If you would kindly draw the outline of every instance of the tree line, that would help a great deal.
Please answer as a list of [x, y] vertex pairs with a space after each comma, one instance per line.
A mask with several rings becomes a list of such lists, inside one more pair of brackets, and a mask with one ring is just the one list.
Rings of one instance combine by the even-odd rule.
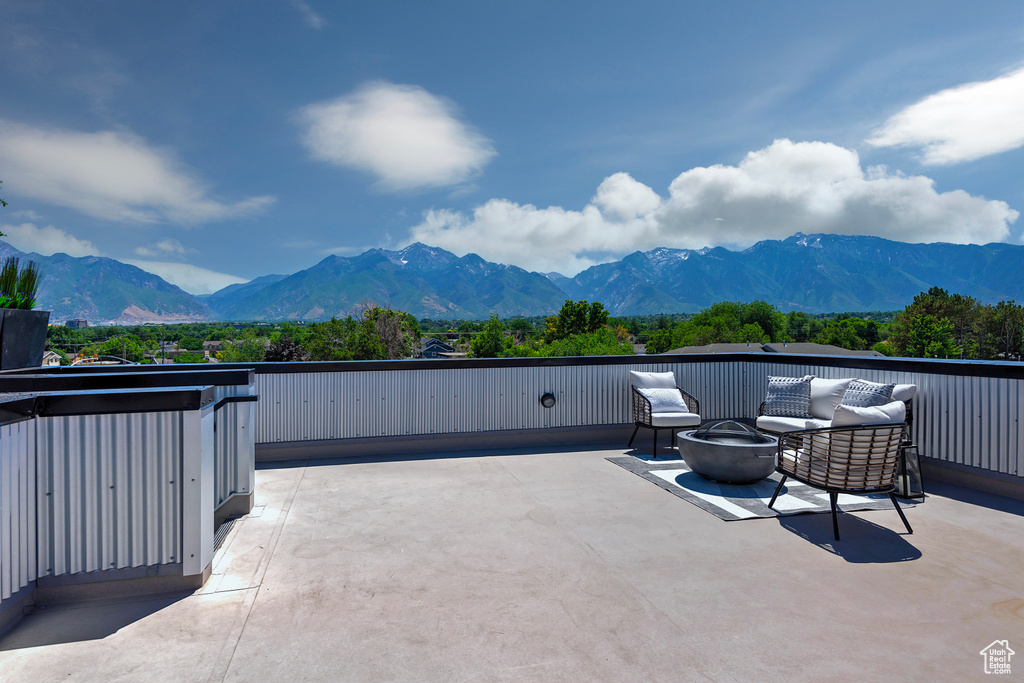
[[175, 362], [206, 362], [203, 341], [222, 341], [222, 347], [215, 357], [222, 362], [326, 360], [377, 360], [407, 358], [415, 354], [425, 333], [445, 340], [471, 357], [508, 357], [618, 355], [634, 353], [634, 343], [646, 341], [646, 353], [663, 353], [676, 348], [726, 342], [752, 343], [813, 342], [855, 350], [872, 349], [889, 356], [994, 360], [1020, 360], [1024, 349], [1024, 309], [1011, 300], [985, 305], [973, 298], [934, 288], [920, 294], [903, 311], [878, 313], [812, 314], [797, 311], [786, 313], [763, 301], [717, 303], [693, 315], [612, 317], [600, 302], [566, 300], [556, 316], [502, 319], [493, 314], [487, 321], [419, 320], [405, 312], [368, 304], [357, 314], [318, 323], [196, 323], [74, 329], [51, 325], [48, 334], [49, 346], [67, 361], [70, 354], [109, 356], [139, 362], [161, 354], [162, 343], [175, 342], [179, 350], [173, 354]]

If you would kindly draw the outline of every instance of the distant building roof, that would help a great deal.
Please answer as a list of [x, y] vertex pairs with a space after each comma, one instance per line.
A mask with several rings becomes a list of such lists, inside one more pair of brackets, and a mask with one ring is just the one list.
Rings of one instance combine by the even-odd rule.
[[805, 342], [795, 343], [777, 343], [761, 344], [756, 343], [718, 343], [701, 346], [690, 346], [678, 348], [665, 352], [667, 354], [714, 353], [737, 353], [741, 352], [760, 353], [779, 353], [821, 355], [885, 356], [873, 350], [852, 350], [832, 345]]

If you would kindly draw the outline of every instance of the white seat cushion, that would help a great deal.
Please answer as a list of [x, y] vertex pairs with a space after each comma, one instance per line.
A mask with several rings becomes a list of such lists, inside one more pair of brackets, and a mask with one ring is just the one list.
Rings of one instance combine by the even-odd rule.
[[630, 371], [630, 385], [637, 388], [675, 388], [677, 385], [673, 372], [664, 372], [660, 373], [648, 372]]
[[701, 422], [701, 418], [698, 414], [686, 412], [678, 412], [664, 413], [652, 413], [651, 420], [652, 426], [657, 427], [684, 427], [699, 426]]
[[826, 420], [763, 415], [757, 418], [756, 423], [756, 428], [764, 430], [779, 433], [828, 427], [831, 424]]

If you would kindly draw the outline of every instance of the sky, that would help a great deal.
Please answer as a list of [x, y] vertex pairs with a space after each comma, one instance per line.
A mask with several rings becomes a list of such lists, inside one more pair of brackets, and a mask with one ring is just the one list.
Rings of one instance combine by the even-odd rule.
[[825, 3], [816, 1], [626, 2], [445, 1], [343, 3], [324, 0], [231, 0], [154, 3], [131, 0], [0, 0], [0, 198], [0, 233], [22, 251], [104, 256], [132, 263], [198, 295], [267, 274], [292, 274], [334, 254], [350, 257], [372, 248], [399, 249], [415, 241], [536, 271], [574, 275], [587, 267], [658, 247], [738, 249], [801, 232], [874, 235], [904, 242], [1022, 243], [1024, 185], [1024, 3], [1014, 0]]

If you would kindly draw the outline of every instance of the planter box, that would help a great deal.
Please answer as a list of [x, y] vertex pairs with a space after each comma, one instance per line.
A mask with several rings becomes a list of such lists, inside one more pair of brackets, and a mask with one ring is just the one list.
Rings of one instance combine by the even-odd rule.
[[11, 309], [0, 309], [1, 314], [0, 321], [0, 370], [36, 367], [41, 367], [45, 344], [50, 311]]

